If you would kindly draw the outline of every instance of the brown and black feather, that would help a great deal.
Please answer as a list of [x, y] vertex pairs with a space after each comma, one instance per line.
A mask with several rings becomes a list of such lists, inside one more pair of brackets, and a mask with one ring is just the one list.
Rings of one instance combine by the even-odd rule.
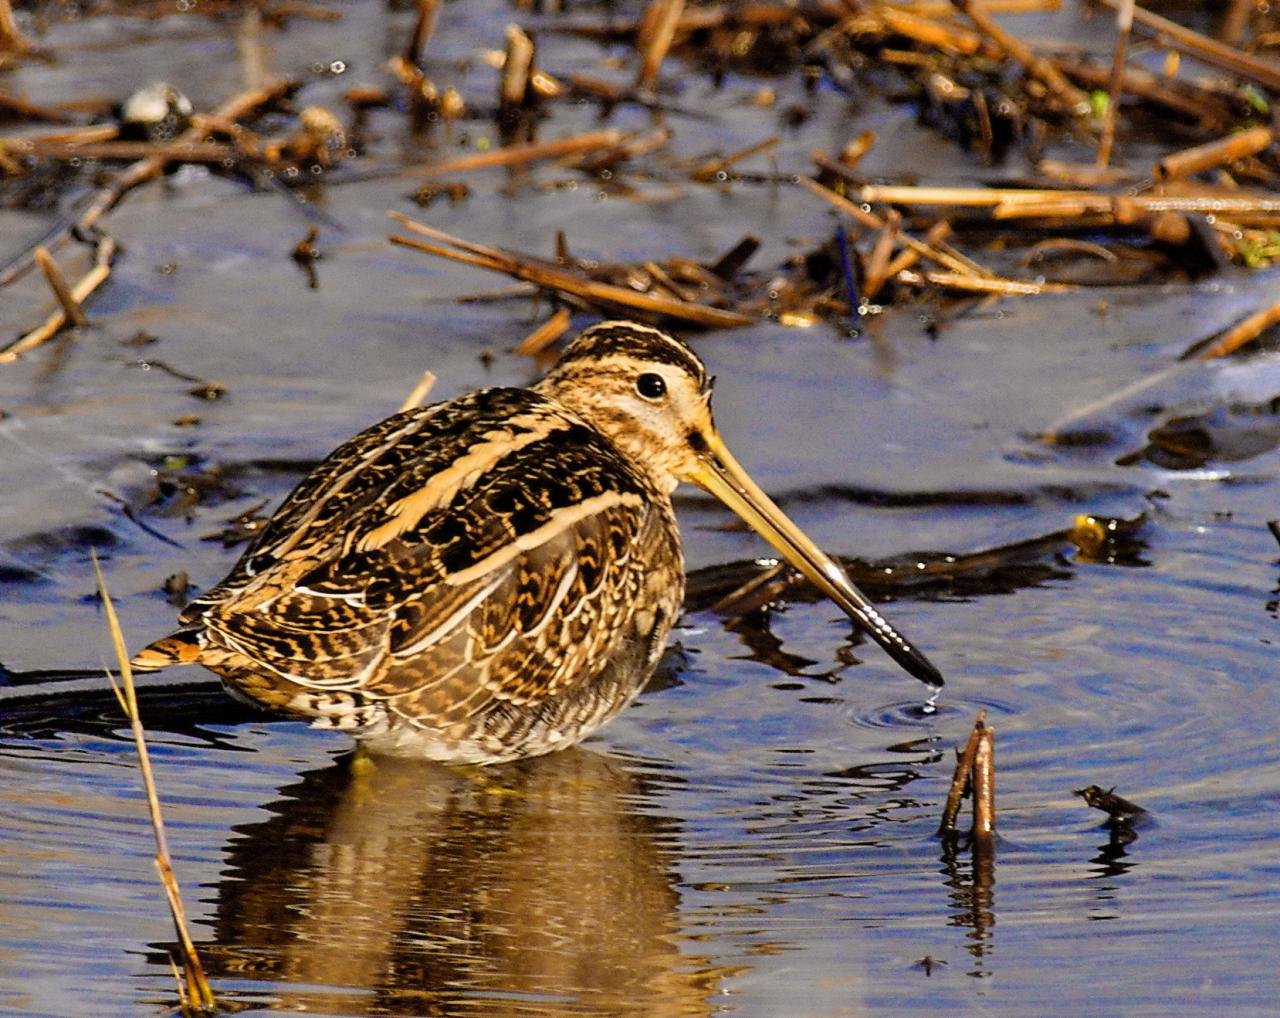
[[[198, 660], [221, 674], [233, 689], [278, 709], [395, 742], [407, 726], [441, 745], [427, 755], [491, 762], [569, 744], [625, 706], [650, 670], [683, 596], [683, 564], [675, 521], [667, 498], [603, 435], [556, 401], [530, 389], [486, 389], [451, 402], [396, 414], [341, 445], [298, 485], [223, 582], [192, 602], [182, 614], [179, 643], [198, 644]], [[172, 639], [139, 656], [143, 666], [167, 663], [154, 652], [172, 652]]]

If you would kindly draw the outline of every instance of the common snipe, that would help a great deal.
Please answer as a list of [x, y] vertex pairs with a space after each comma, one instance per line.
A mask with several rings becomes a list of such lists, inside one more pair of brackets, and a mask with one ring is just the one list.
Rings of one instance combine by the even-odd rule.
[[353, 733], [375, 751], [414, 754], [455, 763], [493, 763], [550, 752], [583, 739], [628, 704], [652, 673], [681, 605], [684, 588], [683, 553], [670, 495], [680, 481], [692, 481], [722, 499], [909, 672], [933, 686], [943, 683], [938, 671], [851, 583], [842, 569], [786, 518], [733, 459], [713, 427], [710, 381], [701, 361], [683, 344], [657, 329], [627, 322], [605, 322], [583, 331], [544, 378], [530, 388], [493, 388], [392, 416], [341, 445], [298, 485], [224, 580], [191, 603], [180, 616], [183, 628], [143, 650], [133, 662], [142, 670], [195, 662], [217, 672], [231, 691], [274, 710]]

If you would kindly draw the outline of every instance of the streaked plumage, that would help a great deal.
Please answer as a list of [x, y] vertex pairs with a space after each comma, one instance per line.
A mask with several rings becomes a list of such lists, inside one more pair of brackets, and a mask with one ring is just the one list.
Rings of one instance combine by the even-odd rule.
[[278, 711], [353, 732], [372, 748], [462, 763], [490, 763], [543, 753], [578, 742], [626, 706], [651, 674], [684, 597], [683, 557], [670, 495], [681, 479], [703, 484], [743, 515], [916, 676], [940, 684], [940, 675], [852, 587], [841, 571], [796, 530], [736, 466], [716, 435], [710, 412], [710, 383], [701, 362], [682, 344], [656, 329], [612, 321], [584, 331], [545, 378], [531, 389], [495, 388], [396, 415], [348, 440], [301, 482], [222, 582], [192, 602], [179, 617], [185, 628], [145, 649], [134, 661], [142, 669], [197, 662], [220, 674], [231, 691]]

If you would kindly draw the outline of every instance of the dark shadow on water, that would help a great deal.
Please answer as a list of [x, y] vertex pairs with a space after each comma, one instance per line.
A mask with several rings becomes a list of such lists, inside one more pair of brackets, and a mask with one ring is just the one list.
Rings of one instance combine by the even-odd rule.
[[638, 809], [648, 798], [644, 782], [617, 761], [585, 750], [573, 750], [503, 768], [455, 770], [424, 762], [349, 754], [330, 767], [309, 772], [267, 808], [271, 818], [239, 828], [226, 850], [225, 876], [214, 890], [213, 939], [199, 947], [215, 979], [267, 981], [280, 1009], [349, 1014], [498, 1013], [707, 1014], [721, 974], [680, 948], [673, 822]]
[[[80, 736], [133, 742], [124, 716], [103, 672], [9, 672], [0, 665], [0, 735], [40, 740]], [[180, 734], [223, 749], [244, 750], [212, 729], [270, 717], [228, 696], [218, 680], [207, 672], [195, 671], [183, 674], [177, 682], [168, 676], [137, 686], [139, 705], [148, 731]]]

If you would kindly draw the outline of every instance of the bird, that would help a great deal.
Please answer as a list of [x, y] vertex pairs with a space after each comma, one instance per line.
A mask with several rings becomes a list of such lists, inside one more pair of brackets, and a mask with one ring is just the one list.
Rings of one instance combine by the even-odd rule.
[[632, 702], [656, 667], [684, 599], [684, 557], [671, 495], [680, 482], [691, 482], [721, 499], [908, 672], [934, 687], [944, 684], [939, 670], [853, 585], [842, 568], [787, 518], [731, 455], [713, 423], [711, 376], [691, 348], [663, 330], [631, 321], [605, 321], [582, 330], [540, 380], [528, 387], [493, 387], [393, 415], [343, 443], [302, 480], [255, 537], [225, 579], [191, 601], [178, 618], [182, 628], [144, 648], [132, 661], [139, 671], [197, 663], [218, 674], [231, 694], [278, 713], [349, 733], [374, 754], [408, 755], [461, 765], [497, 764], [563, 749], [587, 737]]

